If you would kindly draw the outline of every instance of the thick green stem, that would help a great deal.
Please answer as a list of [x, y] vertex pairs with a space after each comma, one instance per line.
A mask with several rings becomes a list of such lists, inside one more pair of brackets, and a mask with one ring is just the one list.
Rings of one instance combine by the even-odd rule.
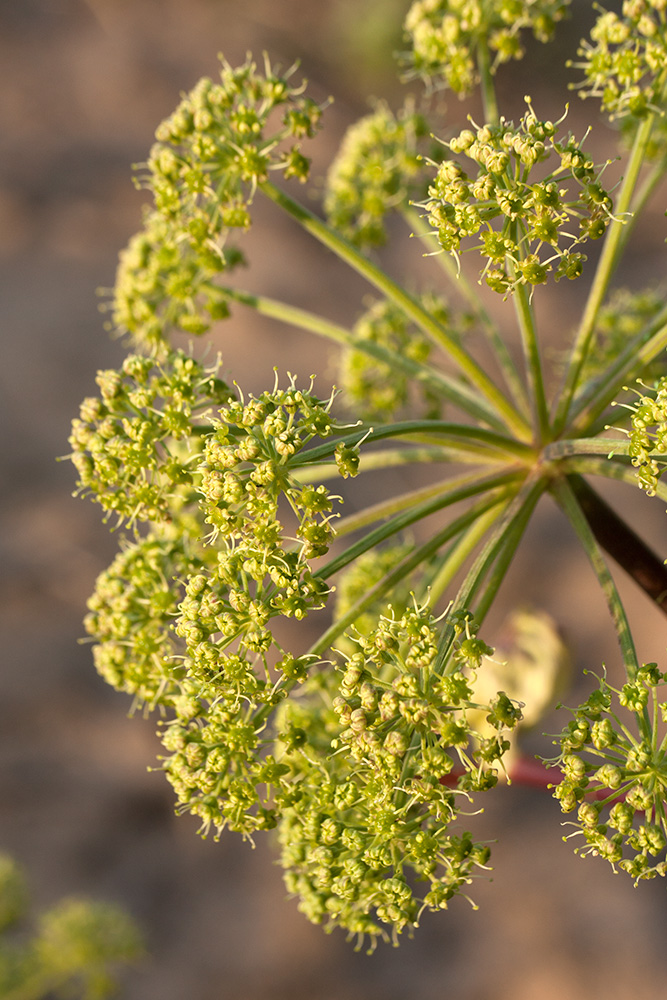
[[593, 339], [597, 318], [624, 245], [623, 230], [629, 221], [626, 216], [630, 209], [653, 125], [655, 115], [649, 114], [639, 125], [615, 209], [616, 216], [609, 225], [601, 254], [577, 335], [571, 353], [564, 385], [556, 413], [555, 426], [556, 434], [560, 433], [567, 423], [571, 404]]
[[530, 430], [525, 421], [480, 366], [465, 350], [419, 303], [381, 269], [370, 261], [324, 222], [270, 182], [265, 180], [260, 186], [263, 192], [296, 220], [312, 235], [360, 274], [371, 284], [402, 309], [404, 313], [438, 345], [444, 349], [468, 380], [492, 406], [509, 430], [522, 440], [530, 440]]

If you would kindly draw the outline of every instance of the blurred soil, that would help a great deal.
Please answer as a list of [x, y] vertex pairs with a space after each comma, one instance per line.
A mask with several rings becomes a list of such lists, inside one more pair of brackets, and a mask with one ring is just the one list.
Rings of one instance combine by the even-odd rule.
[[[650, 883], [637, 890], [601, 862], [578, 860], [561, 838], [559, 809], [548, 796], [516, 787], [493, 793], [477, 828], [494, 840], [494, 880], [475, 886], [476, 913], [461, 899], [446, 913], [425, 920], [417, 938], [369, 958], [305, 922], [286, 895], [268, 843], [260, 841], [255, 850], [233, 835], [202, 841], [192, 819], [174, 817], [171, 791], [159, 773], [148, 772], [158, 750], [153, 721], [127, 717], [128, 700], [106, 688], [92, 668], [90, 648], [79, 641], [86, 597], [116, 548], [94, 507], [71, 497], [74, 481], [71, 465], [54, 460], [67, 452], [68, 427], [82, 397], [93, 392], [95, 370], [119, 363], [123, 351], [104, 331], [95, 289], [112, 284], [117, 253], [139, 225], [142, 196], [130, 183], [130, 165], [144, 158], [156, 125], [202, 74], [213, 74], [219, 49], [233, 62], [264, 49], [286, 66], [298, 55], [317, 95], [337, 94], [323, 138], [314, 145], [315, 173], [321, 175], [346, 125], [366, 109], [365, 93], [396, 91], [388, 51], [399, 39], [387, 26], [399, 22], [408, 0], [87, 0], [0, 0], [0, 285], [1, 341], [0, 616], [0, 846], [27, 866], [36, 903], [46, 906], [65, 894], [84, 894], [123, 902], [144, 926], [152, 958], [125, 980], [125, 1000], [400, 1000], [446, 996], [448, 1000], [649, 999], [663, 994], [667, 969], [665, 885]], [[591, 595], [591, 578], [554, 509], [547, 503], [536, 519], [502, 598], [505, 611], [527, 592], [560, 620], [580, 665], [615, 664], [616, 656], [601, 601]], [[270, 209], [259, 209], [247, 286], [351, 322], [366, 289]], [[273, 366], [306, 377], [315, 371], [326, 388], [335, 377], [326, 347], [240, 312], [219, 336], [225, 365], [245, 389], [258, 390], [273, 382]], [[542, 98], [554, 118], [563, 98], [554, 94], [554, 69], [538, 48], [523, 66], [520, 86], [506, 85], [508, 99], [529, 92]], [[623, 583], [631, 614], [642, 615], [641, 645], [648, 659], [663, 656], [664, 621], [644, 611], [643, 599]], [[636, 249], [627, 280], [638, 284], [657, 271], [655, 254], [665, 235], [656, 209], [656, 235]], [[637, 495], [630, 500], [642, 525], [665, 551], [664, 511]], [[543, 318], [556, 328], [573, 320], [577, 291], [565, 311], [544, 295]], [[402, 243], [388, 266], [424, 267], [416, 242]], [[500, 627], [502, 609], [488, 627]], [[450, 118], [462, 116], [454, 101]]]

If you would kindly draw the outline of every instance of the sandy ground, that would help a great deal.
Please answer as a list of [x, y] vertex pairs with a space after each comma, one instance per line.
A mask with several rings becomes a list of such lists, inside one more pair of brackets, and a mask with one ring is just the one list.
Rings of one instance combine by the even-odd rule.
[[[329, 129], [313, 155], [321, 173], [345, 125], [363, 110], [366, 87], [378, 91], [391, 80], [390, 64], [371, 44], [386, 32], [387, 10], [403, 11], [407, 3], [372, 0], [245, 0], [1, 0], [0, 5], [0, 412], [2, 416], [0, 558], [0, 845], [28, 867], [35, 900], [42, 907], [69, 893], [116, 900], [128, 907], [145, 929], [151, 959], [125, 979], [125, 1000], [358, 1000], [421, 1000], [444, 995], [450, 1000], [648, 999], [662, 994], [667, 962], [664, 948], [666, 904], [664, 884], [632, 885], [601, 862], [582, 863], [561, 840], [558, 808], [546, 795], [515, 788], [494, 793], [479, 824], [488, 838], [497, 838], [494, 880], [476, 887], [477, 913], [459, 899], [446, 914], [426, 920], [416, 939], [368, 957], [354, 953], [339, 934], [327, 937], [304, 921], [285, 892], [268, 843], [253, 850], [231, 834], [217, 843], [197, 838], [194, 820], [174, 817], [171, 791], [160, 775], [147, 771], [157, 752], [153, 721], [127, 717], [128, 701], [105, 687], [92, 668], [89, 646], [79, 644], [84, 606], [96, 574], [110, 561], [115, 547], [93, 506], [74, 499], [72, 467], [54, 460], [67, 451], [68, 426], [81, 398], [92, 391], [95, 370], [119, 362], [122, 349], [104, 333], [95, 289], [112, 284], [117, 253], [138, 225], [141, 198], [130, 183], [130, 165], [144, 157], [156, 124], [200, 75], [214, 73], [218, 49], [232, 61], [265, 47], [285, 63], [298, 54], [318, 93], [340, 96], [329, 114]], [[502, 597], [508, 608], [529, 583], [533, 598], [561, 620], [579, 663], [594, 668], [616, 656], [600, 600], [591, 596], [590, 577], [554, 510], [544, 505]], [[264, 234], [256, 244], [249, 284], [344, 320], [353, 318], [364, 288], [314, 253], [308, 239], [269, 211], [259, 215]], [[272, 380], [272, 366], [332, 378], [326, 350], [240, 314], [221, 337], [225, 363], [245, 388], [259, 389]], [[657, 211], [656, 232], [631, 261], [635, 281], [658, 267], [652, 254], [662, 246], [664, 222]], [[662, 621], [647, 613], [640, 628], [646, 658], [660, 658], [664, 646]], [[631, 498], [663, 552], [667, 541], [662, 510]], [[625, 586], [631, 613], [644, 615], [642, 598]], [[535, 90], [547, 86], [538, 55], [532, 64]], [[414, 243], [398, 250], [395, 264], [414, 255]]]

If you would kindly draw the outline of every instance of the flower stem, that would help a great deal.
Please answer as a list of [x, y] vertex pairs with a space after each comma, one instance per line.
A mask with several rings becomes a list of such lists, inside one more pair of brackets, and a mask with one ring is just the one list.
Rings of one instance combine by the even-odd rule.
[[606, 368], [599, 378], [587, 390], [574, 399], [570, 414], [571, 428], [582, 433], [590, 432], [595, 426], [596, 422], [626, 383], [636, 376], [667, 347], [667, 310], [663, 310], [655, 321], [630, 342], [623, 352]]
[[490, 56], [487, 42], [485, 36], [480, 36], [477, 46], [477, 62], [481, 85], [481, 92], [484, 115], [485, 124], [497, 124], [499, 117], [497, 102], [490, 61]]
[[469, 485], [479, 482], [479, 474], [473, 475], [469, 474], [455, 478], [451, 478], [395, 496], [364, 508], [340, 520], [336, 525], [335, 531], [336, 537], [343, 537], [407, 509], [413, 509], [418, 505], [437, 497], [444, 500], [448, 493], [452, 494], [464, 489]]
[[628, 455], [630, 444], [628, 438], [614, 439], [598, 437], [586, 438], [564, 439], [553, 442], [545, 447], [542, 456], [544, 461], [550, 462], [573, 456], [596, 455], [603, 455], [609, 457], [613, 455]]
[[538, 342], [533, 309], [524, 285], [517, 284], [514, 293], [514, 299], [521, 335], [526, 367], [530, 383], [535, 411], [534, 415], [540, 440], [545, 441], [549, 435], [549, 415], [546, 400]]
[[[442, 489], [440, 494], [417, 505], [413, 505], [370, 532], [339, 555], [335, 557], [315, 574], [319, 578], [328, 579], [359, 556], [381, 542], [433, 513], [482, 493], [513, 485], [522, 473], [511, 470], [503, 473], [484, 476], [477, 479], [468, 478], [453, 489]], [[364, 515], [363, 511], [351, 517], [363, 519]]]
[[402, 354], [393, 351], [372, 340], [359, 338], [353, 332], [318, 315], [269, 297], [255, 295], [241, 290], [226, 287], [217, 289], [223, 296], [255, 309], [260, 314], [300, 328], [366, 354], [392, 369], [397, 369], [449, 400], [472, 416], [491, 426], [504, 430], [507, 425], [488, 404], [473, 390], [459, 380], [455, 380], [431, 366], [425, 365]]
[[[411, 464], [473, 464], [488, 463], [507, 464], [507, 456], [490, 452], [482, 448], [475, 449], [466, 443], [464, 447], [431, 446], [398, 448], [361, 454], [357, 475], [379, 469], [394, 468]], [[334, 462], [320, 464], [305, 465], [294, 471], [294, 478], [300, 483], [318, 483], [331, 479], [340, 480], [340, 469]]]
[[[546, 482], [535, 473], [526, 478], [506, 508], [487, 541], [468, 572], [455, 598], [454, 606], [457, 610], [468, 609], [491, 567], [500, 554], [505, 550], [505, 555], [502, 559], [501, 573], [494, 573], [486, 596], [495, 595], [509, 565], [512, 556], [528, 523], [536, 504], [546, 489]], [[453, 629], [448, 626], [443, 630], [438, 652], [437, 662], [441, 667], [446, 663], [454, 636]], [[485, 614], [490, 601], [483, 598], [481, 610]]]
[[[432, 607], [436, 605], [451, 584], [453, 579], [471, 553], [486, 534], [502, 512], [503, 506], [497, 505], [477, 517], [469, 527], [449, 550], [428, 587], [428, 593]], [[424, 594], [423, 599], [428, 595]]]
[[468, 446], [468, 441], [474, 447], [480, 445], [492, 452], [501, 454], [506, 458], [532, 463], [535, 457], [534, 449], [503, 435], [479, 427], [445, 421], [424, 419], [398, 422], [376, 428], [363, 426], [346, 435], [328, 441], [299, 453], [289, 464], [290, 469], [295, 469], [304, 464], [310, 464], [323, 458], [329, 458], [341, 442], [351, 447], [364, 441], [365, 444], [404, 436], [428, 435], [431, 440], [440, 440], [449, 447], [459, 447], [464, 451]]
[[[581, 455], [568, 458], [559, 463], [559, 468], [562, 474], [567, 475], [571, 473], [586, 475], [596, 475], [609, 479], [622, 482], [637, 489], [638, 483], [636, 470], [630, 463], [617, 459], [612, 460], [589, 457]], [[659, 479], [654, 487], [656, 497], [667, 502], [667, 483]]]
[[323, 655], [339, 635], [392, 588], [451, 539], [465, 530], [488, 511], [498, 506], [507, 497], [507, 490], [494, 492], [473, 506], [422, 545], [416, 548], [403, 559], [377, 584], [342, 617], [334, 622], [309, 650], [308, 655]]

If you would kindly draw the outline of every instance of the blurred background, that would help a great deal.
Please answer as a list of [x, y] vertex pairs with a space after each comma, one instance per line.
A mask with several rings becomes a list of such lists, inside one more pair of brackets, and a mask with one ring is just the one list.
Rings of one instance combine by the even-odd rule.
[[[191, 817], [175, 818], [171, 790], [160, 774], [147, 771], [158, 751], [154, 721], [128, 717], [129, 700], [107, 688], [94, 672], [89, 645], [79, 644], [86, 598], [117, 547], [94, 506], [73, 498], [73, 469], [55, 458], [66, 454], [69, 425], [83, 396], [93, 393], [95, 371], [120, 363], [123, 348], [104, 331], [97, 290], [112, 285], [118, 251], [139, 226], [142, 196], [131, 184], [131, 165], [145, 157], [157, 124], [201, 75], [214, 75], [219, 50], [233, 63], [264, 50], [284, 66], [298, 58], [316, 97], [335, 96], [323, 134], [311, 147], [315, 178], [322, 176], [347, 125], [368, 109], [368, 93], [401, 100], [392, 58], [407, 0], [0, 0], [0, 390], [1, 434], [0, 523], [0, 847], [27, 867], [36, 904], [46, 907], [67, 893], [123, 903], [144, 928], [151, 958], [124, 978], [125, 1000], [336, 1000], [419, 1000], [445, 994], [449, 1000], [516, 1000], [653, 998], [665, 991], [667, 900], [664, 884], [633, 885], [600, 861], [581, 862], [561, 840], [560, 810], [547, 794], [514, 787], [490, 793], [475, 830], [495, 840], [493, 880], [475, 885], [476, 912], [460, 898], [447, 913], [425, 919], [416, 938], [369, 957], [306, 923], [286, 894], [267, 838], [253, 849], [234, 834], [202, 841]], [[526, 591], [559, 620], [578, 666], [618, 665], [602, 600], [591, 589], [592, 577], [555, 510], [547, 502], [537, 514], [485, 638]], [[366, 289], [270, 208], [258, 207], [247, 287], [317, 309], [344, 323], [356, 317]], [[245, 389], [259, 391], [273, 382], [273, 365], [306, 377], [317, 370], [324, 395], [335, 377], [327, 347], [240, 311], [220, 336], [225, 365]], [[515, 115], [525, 92], [555, 119], [568, 98], [557, 59], [537, 44], [514, 75], [501, 77], [500, 88]], [[653, 224], [635, 244], [625, 281], [637, 288], [658, 273], [665, 221], [657, 204]], [[630, 613], [639, 624], [640, 654], [654, 660], [664, 656], [664, 619], [647, 609], [640, 594], [620, 580]], [[636, 494], [613, 494], [663, 554], [667, 548], [664, 508]], [[572, 324], [581, 291], [574, 288], [556, 311], [547, 291], [541, 298], [541, 316], [555, 334]], [[422, 267], [419, 247], [402, 232], [389, 266]], [[563, 38], [577, 41], [590, 17], [590, 4], [574, 3], [576, 19], [562, 29]], [[458, 101], [451, 102], [449, 123], [462, 119]], [[574, 132], [583, 109], [574, 107]]]

